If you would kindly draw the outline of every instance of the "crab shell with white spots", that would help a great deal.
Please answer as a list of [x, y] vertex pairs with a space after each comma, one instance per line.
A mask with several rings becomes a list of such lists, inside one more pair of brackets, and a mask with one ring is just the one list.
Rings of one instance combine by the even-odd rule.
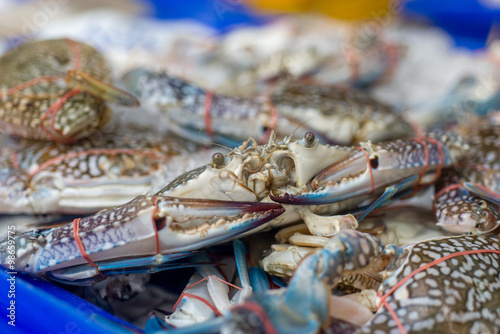
[[[389, 333], [402, 333], [397, 323], [398, 321], [407, 333], [498, 333], [500, 326], [500, 308], [498, 304], [500, 297], [500, 242], [497, 237], [484, 235], [466, 236], [433, 239], [416, 243], [408, 247], [409, 253], [403, 264], [389, 277], [383, 283], [379, 290], [381, 296], [388, 294], [385, 305], [382, 305], [374, 316], [359, 332], [376, 334]], [[482, 251], [484, 253], [461, 255], [452, 257], [429, 267], [411, 277], [400, 285], [395, 286], [415, 270], [456, 252], [473, 252]], [[387, 307], [396, 313], [394, 318]]]
[[34, 214], [45, 213], [89, 214], [105, 208], [120, 205], [147, 191], [154, 192], [177, 175], [210, 158], [210, 151], [171, 135], [159, 135], [130, 127], [122, 126], [116, 129], [107, 131], [74, 144], [63, 145], [51, 142], [37, 141], [26, 139], [12, 140], [0, 150], [0, 213], [18, 214], [23, 213]]

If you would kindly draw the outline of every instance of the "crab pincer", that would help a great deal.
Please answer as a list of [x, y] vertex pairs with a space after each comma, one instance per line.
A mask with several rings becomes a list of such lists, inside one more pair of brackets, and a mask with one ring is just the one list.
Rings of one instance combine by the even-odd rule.
[[[36, 231], [16, 236], [16, 267], [18, 271], [38, 273], [49, 272], [52, 278], [67, 282], [86, 283], [97, 275], [112, 275], [120, 273], [154, 272], [168, 266], [169, 261], [192, 254], [195, 250], [217, 243], [229, 240], [245, 232], [255, 229], [284, 212], [280, 204], [272, 203], [255, 203], [181, 198], [158, 195], [143, 195], [125, 204], [48, 230]], [[1, 253], [6, 255], [9, 244], [7, 240], [0, 244]], [[6, 256], [1, 259], [1, 263], [6, 265], [8, 260]]]

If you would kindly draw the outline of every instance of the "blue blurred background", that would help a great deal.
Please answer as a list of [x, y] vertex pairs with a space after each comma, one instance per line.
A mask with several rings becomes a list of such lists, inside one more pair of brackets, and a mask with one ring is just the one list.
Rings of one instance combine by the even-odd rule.
[[[498, 37], [500, 6], [500, 0], [485, 0], [481, 1], [469, 0], [415, 0], [402, 2], [402, 14], [406, 19], [423, 20], [442, 28], [452, 36], [457, 46], [477, 49], [485, 46], [490, 34]], [[245, 0], [191, 0], [187, 1], [169, 0], [141, 0], [151, 4], [154, 11], [152, 15], [160, 19], [169, 19], [192, 18], [215, 28], [222, 33], [241, 24], [262, 24], [271, 18], [265, 8], [259, 13], [245, 6]], [[365, 6], [366, 2], [359, 0], [359, 8]], [[332, 16], [342, 17], [341, 12], [334, 13]], [[331, 1], [331, 8], [335, 8], [336, 1]], [[288, 3], [296, 4], [300, 1], [290, 0]], [[374, 14], [367, 11], [367, 17]], [[303, 8], [312, 9], [301, 4]], [[272, 12], [279, 13], [279, 9]], [[275, 1], [276, 4], [284, 1]], [[337, 6], [342, 9], [346, 6]], [[356, 6], [355, 2], [351, 6]]]

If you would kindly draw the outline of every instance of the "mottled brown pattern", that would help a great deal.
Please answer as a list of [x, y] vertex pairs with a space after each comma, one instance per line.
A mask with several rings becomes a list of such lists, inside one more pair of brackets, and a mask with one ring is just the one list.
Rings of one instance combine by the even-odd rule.
[[500, 126], [485, 124], [476, 128], [470, 129], [470, 133], [468, 133], [468, 140], [471, 146], [470, 155], [460, 165], [461, 176], [469, 181], [478, 183], [487, 187], [497, 192], [500, 192]]
[[[104, 58], [94, 49], [90, 46], [65, 39], [58, 40], [36, 41], [23, 44], [0, 57], [0, 68], [2, 72], [0, 79], [0, 87], [3, 97], [0, 101], [0, 127], [3, 131], [35, 139], [48, 139], [59, 138], [63, 140], [70, 138], [81, 138], [86, 136], [105, 125], [110, 120], [110, 111], [105, 106], [103, 101], [86, 93], [80, 93], [70, 98], [64, 104], [55, 117], [54, 126], [51, 125], [51, 118], [47, 117], [42, 125], [49, 131], [49, 135], [41, 129], [41, 118], [48, 108], [72, 89], [65, 80], [69, 70], [80, 70], [99, 80], [106, 82], [110, 82], [110, 70]], [[53, 81], [42, 81], [11, 94], [6, 94], [8, 90], [42, 76], [58, 76], [61, 80]], [[81, 65], [76, 69], [75, 54], [77, 54]]]
[[[24, 174], [33, 176], [40, 171], [57, 173], [67, 180], [87, 180], [112, 177], [117, 178], [146, 176], [156, 171], [173, 156], [186, 155], [199, 151], [201, 147], [188, 143], [178, 137], [169, 135], [161, 136], [146, 133], [132, 129], [120, 128], [119, 131], [107, 131], [98, 136], [69, 145], [62, 145], [57, 143], [36, 141], [25, 139], [10, 142], [8, 146], [0, 150], [0, 168], [10, 172], [6, 174]], [[113, 150], [123, 150], [123, 153], [113, 153]]]
[[[2, 75], [0, 79], [0, 86], [12, 87], [23, 83], [36, 77], [54, 75], [65, 76], [68, 70], [75, 69], [72, 46], [67, 39], [56, 39], [58, 40], [34, 41], [25, 43], [3, 55], [0, 59], [0, 68], [2, 68]], [[79, 42], [75, 42], [79, 50], [81, 67], [87, 73], [99, 79], [105, 80], [109, 80], [110, 76], [110, 70], [108, 65], [103, 56], [90, 46]], [[34, 86], [33, 91], [48, 92], [45, 87]]]

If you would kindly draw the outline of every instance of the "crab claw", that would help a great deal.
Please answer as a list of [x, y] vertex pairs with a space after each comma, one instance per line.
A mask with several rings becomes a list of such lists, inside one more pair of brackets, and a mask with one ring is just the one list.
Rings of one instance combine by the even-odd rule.
[[[97, 268], [103, 273], [110, 272], [150, 272], [158, 271], [152, 267], [160, 268], [182, 255], [210, 245], [228, 240], [262, 225], [283, 213], [285, 209], [280, 204], [270, 203], [240, 202], [181, 198], [159, 195], [155, 196], [146, 195], [137, 198], [123, 205], [47, 230], [32, 233], [16, 235], [16, 270], [26, 272], [42, 272], [53, 271], [59, 280], [77, 281], [98, 275]], [[4, 241], [0, 245], [0, 254], [7, 249], [8, 242]], [[8, 256], [0, 256], [0, 263], [7, 264]], [[90, 266], [89, 258], [96, 266]]]
[[[286, 193], [275, 191], [271, 192], [271, 199], [279, 203], [303, 205], [315, 205], [333, 203], [365, 195], [379, 195], [384, 189], [417, 175], [419, 176], [414, 183], [423, 184], [427, 182], [429, 177], [436, 179], [442, 168], [450, 166], [455, 159], [452, 153], [442, 142], [432, 138], [427, 137], [399, 140], [377, 144], [369, 142], [360, 143], [360, 147], [353, 148], [349, 156], [323, 169], [310, 181], [310, 192], [303, 189], [296, 194]], [[406, 184], [411, 187], [414, 184]]]
[[[158, 231], [164, 247], [178, 251], [183, 251], [202, 248], [215, 243], [226, 241], [243, 233], [254, 229], [282, 214], [285, 210], [280, 204], [261, 202], [245, 202], [199, 199], [181, 198], [165, 196], [157, 196], [158, 209], [155, 220], [163, 220]], [[170, 231], [162, 237], [162, 228], [166, 228]]]
[[354, 149], [348, 157], [325, 168], [321, 171], [311, 180], [310, 185], [311, 191], [298, 194], [293, 194], [287, 193], [276, 196], [276, 192], [271, 192], [271, 199], [279, 203], [296, 204], [301, 205], [322, 204], [326, 204], [340, 201], [361, 195], [368, 194], [372, 189], [372, 183], [376, 174], [375, 170], [379, 167], [378, 156], [368, 157], [365, 150], [358, 149]]

